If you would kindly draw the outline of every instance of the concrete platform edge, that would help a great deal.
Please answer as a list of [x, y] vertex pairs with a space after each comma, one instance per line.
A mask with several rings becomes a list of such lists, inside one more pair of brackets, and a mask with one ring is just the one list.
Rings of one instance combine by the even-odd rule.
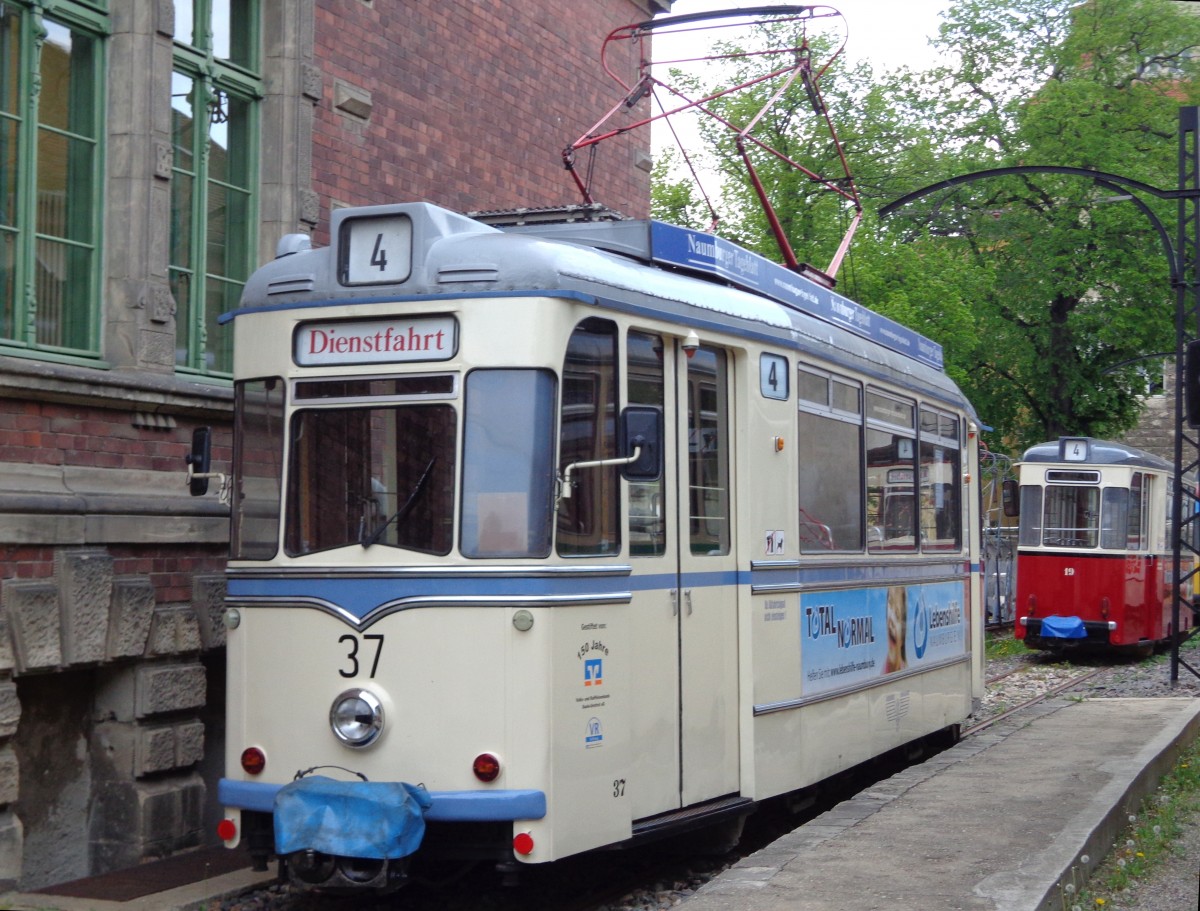
[[[1119, 793], [1101, 792], [1076, 818], [1077, 826], [1066, 830], [1059, 837], [1062, 861], [1062, 870], [1032, 911], [1055, 911], [1070, 906], [1066, 889], [1069, 883], [1077, 893], [1111, 850], [1120, 834], [1139, 811], [1145, 798], [1154, 792], [1163, 778], [1173, 767], [1179, 754], [1200, 736], [1200, 703], [1192, 701], [1192, 712], [1183, 712], [1129, 761], [1136, 771]], [[1108, 790], [1120, 788], [1123, 783], [1115, 778]], [[1088, 861], [1085, 865], [1081, 859], [1086, 856]], [[1026, 911], [1015, 907], [1011, 911]]]
[[[1128, 755], [1111, 754], [1104, 764], [1110, 767], [1110, 781], [1078, 810], [1046, 849], [1019, 865], [1019, 870], [1007, 869], [975, 884], [974, 895], [995, 911], [1060, 911], [1068, 907], [1066, 886], [1071, 883], [1077, 892], [1111, 849], [1128, 822], [1173, 766], [1180, 753], [1200, 736], [1200, 700], [1180, 698], [1168, 711], [1157, 713], [1159, 730], [1149, 741]], [[787, 892], [792, 886], [775, 887], [776, 878], [798, 858], [816, 849], [837, 851], [837, 839], [929, 779], [986, 753], [1026, 727], [1083, 704], [1062, 696], [1036, 705], [984, 732], [969, 737], [948, 750], [871, 787], [731, 867], [680, 904], [690, 911], [778, 911], [790, 907], [817, 908], [809, 896]], [[1126, 699], [1086, 700], [1090, 703], [1152, 703], [1164, 709], [1164, 699]]]

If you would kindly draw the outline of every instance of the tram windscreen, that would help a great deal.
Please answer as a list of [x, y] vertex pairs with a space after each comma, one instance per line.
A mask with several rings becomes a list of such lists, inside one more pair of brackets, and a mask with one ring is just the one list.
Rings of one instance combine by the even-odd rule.
[[285, 544], [288, 555], [297, 556], [354, 544], [368, 546], [383, 545], [439, 555], [447, 554], [452, 546], [456, 436], [455, 408], [446, 404], [404, 404], [391, 406], [315, 409], [298, 412], [292, 419]]
[[1043, 519], [1043, 545], [1052, 547], [1093, 548], [1097, 546], [1099, 536], [1100, 488], [1092, 486], [1079, 486], [1071, 487], [1050, 485], [1045, 488]]

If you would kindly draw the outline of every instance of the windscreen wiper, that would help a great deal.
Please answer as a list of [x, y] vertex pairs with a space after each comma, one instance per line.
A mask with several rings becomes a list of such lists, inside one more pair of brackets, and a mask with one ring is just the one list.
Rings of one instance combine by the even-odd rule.
[[365, 549], [376, 543], [382, 536], [385, 531], [392, 523], [405, 517], [414, 505], [424, 488], [437, 459], [436, 454], [430, 460], [405, 501], [393, 514], [368, 537], [364, 536], [360, 543]]

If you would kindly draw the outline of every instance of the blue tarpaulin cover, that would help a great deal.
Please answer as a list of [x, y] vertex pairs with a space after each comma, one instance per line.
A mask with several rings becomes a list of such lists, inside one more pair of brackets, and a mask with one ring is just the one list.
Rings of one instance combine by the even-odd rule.
[[1086, 638], [1086, 632], [1083, 621], [1078, 617], [1065, 617], [1054, 615], [1042, 619], [1041, 634], [1043, 638], [1077, 639]]
[[281, 855], [309, 849], [333, 855], [377, 859], [394, 859], [412, 854], [420, 845], [425, 831], [424, 812], [432, 805], [431, 797], [423, 788], [401, 782], [338, 781], [322, 776], [311, 776], [294, 781], [280, 789], [274, 799], [274, 818], [276, 852]]

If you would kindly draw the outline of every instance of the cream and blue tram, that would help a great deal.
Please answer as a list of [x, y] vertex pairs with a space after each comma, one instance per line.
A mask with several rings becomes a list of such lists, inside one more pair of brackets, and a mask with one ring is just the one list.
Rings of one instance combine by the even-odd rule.
[[[263, 862], [275, 855], [295, 882], [320, 888], [392, 888], [427, 858], [482, 857], [507, 870], [696, 825], [740, 820], [761, 800], [807, 788], [848, 767], [915, 740], [957, 730], [983, 692], [975, 424], [969, 405], [942, 369], [939, 347], [816, 283], [712, 236], [649, 221], [625, 220], [497, 227], [426, 203], [337, 210], [326, 249], [291, 235], [248, 283], [239, 309], [224, 318], [234, 332], [235, 408], [226, 611], [229, 704], [221, 838]], [[196, 493], [211, 473], [204, 438], [190, 459]]]

